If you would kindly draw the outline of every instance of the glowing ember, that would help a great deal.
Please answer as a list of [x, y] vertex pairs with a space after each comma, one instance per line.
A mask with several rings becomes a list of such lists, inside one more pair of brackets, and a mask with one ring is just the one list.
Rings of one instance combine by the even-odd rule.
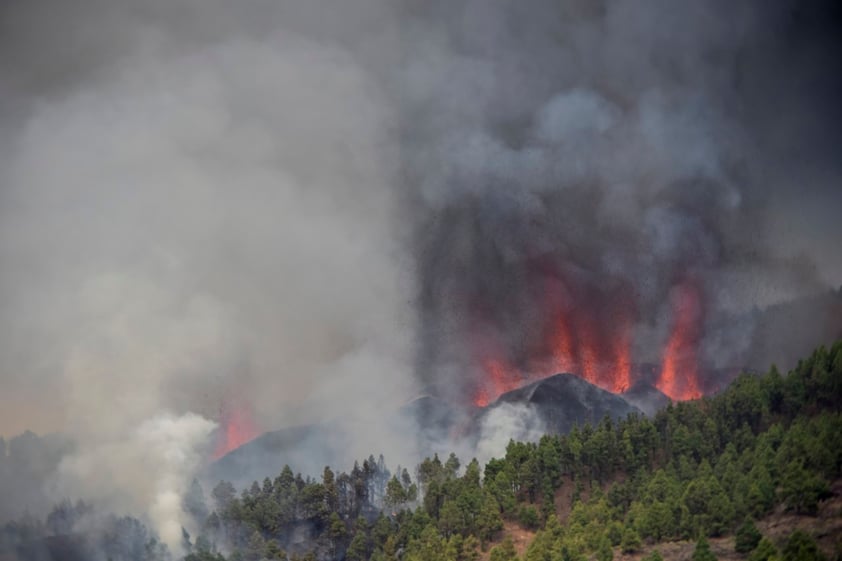
[[249, 408], [240, 400], [225, 400], [221, 406], [219, 422], [220, 426], [217, 437], [217, 441], [213, 455], [213, 459], [218, 459], [235, 449], [258, 436], [259, 431], [254, 421]]
[[698, 381], [698, 368], [697, 345], [701, 335], [702, 314], [701, 295], [698, 286], [693, 281], [686, 281], [675, 288], [673, 296], [673, 322], [671, 334], [664, 351], [661, 372], [655, 387], [674, 400], [681, 401], [701, 397]]

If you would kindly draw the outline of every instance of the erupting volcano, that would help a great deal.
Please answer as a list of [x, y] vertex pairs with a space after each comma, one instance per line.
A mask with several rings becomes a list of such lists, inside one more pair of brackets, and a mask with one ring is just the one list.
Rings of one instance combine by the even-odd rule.
[[628, 285], [619, 281], [596, 284], [587, 279], [565, 278], [555, 269], [552, 274], [541, 276], [539, 282], [541, 297], [540, 313], [545, 318], [521, 350], [505, 349], [501, 342], [505, 337], [494, 338], [491, 345], [487, 334], [483, 339], [482, 352], [475, 353], [481, 374], [471, 398], [475, 406], [485, 406], [502, 394], [534, 381], [562, 372], [572, 373], [601, 388], [614, 393], [623, 393], [639, 382], [651, 384], [671, 399], [681, 401], [702, 397], [697, 349], [702, 335], [702, 293], [698, 283], [687, 278], [673, 288], [671, 302], [670, 332], [659, 355], [659, 368], [649, 369], [633, 362], [632, 340], [637, 310]]

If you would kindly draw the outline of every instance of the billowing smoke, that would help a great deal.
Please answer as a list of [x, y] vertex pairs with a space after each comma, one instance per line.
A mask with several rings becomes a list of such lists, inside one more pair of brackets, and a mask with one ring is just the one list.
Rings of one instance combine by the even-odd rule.
[[[414, 395], [409, 359], [412, 321], [408, 308], [411, 262], [401, 251], [395, 231], [393, 180], [399, 162], [390, 137], [395, 108], [363, 59], [339, 40], [346, 22], [360, 40], [362, 21], [323, 21], [325, 6], [275, 8], [259, 2], [236, 6], [213, 2], [104, 2], [89, 0], [71, 7], [63, 2], [3, 3], [0, 73], [0, 310], [0, 433], [62, 431], [77, 444], [44, 485], [54, 500], [93, 497], [120, 513], [148, 516], [163, 539], [180, 541], [180, 495], [201, 463], [210, 461], [218, 439], [210, 431], [223, 403], [243, 406], [259, 431], [344, 416], [364, 408], [365, 419]], [[335, 438], [352, 442], [355, 455], [402, 450], [404, 438], [384, 430], [354, 432], [349, 421]], [[17, 515], [33, 503], [21, 495]]]
[[[687, 381], [687, 371], [757, 364], [795, 327], [786, 312], [766, 328], [762, 308], [837, 286], [842, 278], [840, 200], [838, 45], [827, 27], [839, 13], [818, 3], [694, 1], [492, 0], [296, 0], [289, 2], [198, 0], [6, 1], [0, 13], [0, 434], [62, 431], [77, 443], [44, 488], [56, 499], [91, 494], [115, 509], [146, 512], [169, 541], [183, 520], [176, 499], [201, 462], [262, 430], [334, 419], [332, 436], [356, 457], [383, 452], [391, 462], [413, 465], [415, 448], [406, 425], [382, 423], [383, 415], [423, 392], [480, 403], [533, 374], [570, 370], [616, 392], [635, 382], [637, 363], [658, 364], [661, 389], [682, 396], [709, 390], [717, 380]], [[798, 345], [781, 352], [782, 361], [837, 333], [821, 299], [797, 317]], [[142, 470], [120, 458], [162, 458]], [[213, 419], [222, 421], [222, 436], [210, 434]]]
[[[827, 216], [809, 232], [801, 228], [793, 240], [792, 217], [779, 206], [802, 186], [839, 210], [839, 160], [826, 151], [840, 136], [819, 117], [824, 112], [838, 116], [839, 79], [828, 77], [827, 42], [813, 19], [830, 15], [814, 5], [803, 11], [778, 3], [731, 4], [724, 2], [525, 2], [461, 2], [430, 6], [418, 20], [439, 32], [408, 56], [408, 114], [413, 118], [405, 155], [420, 219], [415, 240], [420, 286], [421, 342], [416, 363], [430, 385], [451, 393], [456, 377], [465, 395], [481, 404], [533, 376], [568, 370], [615, 392], [626, 389], [640, 377], [636, 364], [655, 363], [662, 370], [649, 380], [671, 396], [686, 399], [718, 387], [717, 370], [769, 365], [756, 352], [755, 322], [746, 316], [752, 309], [837, 286], [840, 260], [821, 240], [840, 235]], [[839, 322], [813, 340], [831, 338], [841, 330]], [[791, 80], [803, 83], [805, 90], [793, 90]], [[802, 35], [809, 25], [813, 43]]]
[[537, 442], [546, 431], [546, 428], [538, 415], [527, 404], [519, 404], [503, 403], [493, 409], [482, 420], [477, 437], [476, 456], [484, 465], [492, 458], [505, 456], [507, 446], [511, 440], [522, 442], [526, 441]]
[[96, 501], [99, 505], [114, 508], [130, 508], [136, 512], [146, 513], [164, 543], [175, 553], [181, 553], [182, 528], [190, 528], [193, 523], [182, 509], [183, 498], [190, 485], [194, 473], [205, 459], [207, 439], [215, 424], [191, 412], [177, 417], [163, 413], [147, 420], [117, 441], [111, 441], [98, 446], [87, 446], [78, 453], [66, 457], [59, 466], [57, 483], [61, 489], [71, 489], [80, 496]]

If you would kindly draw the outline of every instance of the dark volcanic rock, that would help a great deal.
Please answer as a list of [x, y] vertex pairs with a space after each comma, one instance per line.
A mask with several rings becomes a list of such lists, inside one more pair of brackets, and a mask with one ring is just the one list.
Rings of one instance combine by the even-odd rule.
[[562, 434], [568, 432], [574, 425], [595, 424], [607, 415], [615, 419], [625, 418], [629, 413], [642, 413], [639, 409], [621, 397], [598, 387], [572, 374], [557, 374], [504, 394], [479, 415], [480, 423], [496, 409], [508, 404], [525, 405], [533, 411], [541, 421], [547, 432]]
[[669, 397], [650, 384], [641, 382], [636, 384], [625, 392], [621, 394], [625, 400], [639, 409], [649, 416], [653, 416], [657, 411], [667, 406], [671, 401]]

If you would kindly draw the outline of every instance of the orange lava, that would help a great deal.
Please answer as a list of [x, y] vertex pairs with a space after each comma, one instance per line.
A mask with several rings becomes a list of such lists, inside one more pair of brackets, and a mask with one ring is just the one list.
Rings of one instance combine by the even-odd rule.
[[624, 317], [624, 321], [620, 323], [619, 331], [613, 344], [613, 364], [611, 369], [612, 375], [610, 379], [610, 387], [606, 388], [613, 392], [618, 393], [626, 391], [631, 385], [631, 327]]
[[580, 311], [574, 310], [564, 314], [559, 314], [548, 326], [544, 336], [546, 343], [542, 350], [536, 351], [537, 358], [529, 362], [528, 368], [520, 369], [507, 360], [500, 358], [503, 354], [497, 346], [493, 358], [484, 357], [479, 360], [484, 375], [473, 395], [473, 404], [482, 407], [488, 405], [502, 394], [534, 381], [559, 373], [572, 373], [604, 389], [617, 393], [627, 390], [631, 385], [631, 313], [619, 313], [608, 322], [611, 327], [608, 331], [600, 330], [597, 318], [593, 318]]
[[218, 432], [216, 445], [212, 457], [215, 461], [230, 452], [255, 438], [260, 433], [254, 421], [250, 409], [240, 400], [223, 401], [220, 413], [220, 428]]
[[551, 344], [553, 351], [553, 368], [558, 372], [568, 372], [576, 369], [576, 363], [573, 352], [573, 341], [569, 326], [564, 317], [560, 317], [555, 324], [555, 331], [552, 336]]
[[580, 358], [579, 365], [580, 375], [587, 381], [593, 384], [597, 384], [601, 383], [601, 363], [600, 354], [598, 348], [599, 343], [597, 334], [591, 317], [579, 317], [578, 327], [579, 351]]
[[[474, 387], [473, 402], [478, 406], [486, 406], [502, 394], [525, 384], [559, 373], [572, 373], [597, 386], [614, 393], [624, 393], [638, 381], [638, 376], [645, 380], [649, 378], [648, 374], [634, 370], [632, 353], [634, 329], [638, 316], [634, 290], [628, 283], [613, 278], [597, 285], [590, 279], [570, 275], [541, 263], [540, 276], [533, 289], [536, 300], [541, 304], [540, 312], [545, 319], [537, 328], [525, 348], [509, 349], [499, 336], [489, 336], [487, 328], [478, 332], [474, 355], [484, 374]], [[661, 355], [661, 368], [654, 386], [676, 402], [702, 397], [698, 349], [703, 327], [703, 297], [700, 282], [688, 276], [674, 287], [671, 295], [672, 311], [670, 334]]]
[[616, 340], [614, 348], [614, 376], [610, 390], [615, 393], [622, 393], [631, 387], [631, 342], [629, 334], [630, 329], [625, 329], [623, 335]]
[[[631, 386], [631, 333], [633, 310], [629, 300], [618, 296], [610, 307], [611, 317], [600, 317], [599, 310], [590, 310], [580, 306], [570, 306], [556, 311], [557, 319], [551, 323], [549, 336], [550, 369], [538, 368], [545, 376], [560, 372], [570, 372], [604, 389], [617, 393], [624, 391]], [[550, 294], [546, 299], [551, 305], [562, 300], [558, 295]], [[609, 315], [602, 308], [602, 316]]]
[[473, 400], [475, 405], [482, 407], [487, 405], [502, 394], [517, 388], [524, 383], [524, 379], [515, 368], [508, 365], [503, 361], [499, 359], [488, 359], [483, 362], [483, 369], [486, 373], [485, 384], [477, 389]]
[[698, 380], [698, 366], [697, 345], [701, 335], [702, 311], [700, 290], [694, 282], [686, 281], [676, 287], [673, 294], [673, 320], [671, 333], [663, 354], [661, 372], [655, 387], [675, 401], [684, 401], [701, 397]]

